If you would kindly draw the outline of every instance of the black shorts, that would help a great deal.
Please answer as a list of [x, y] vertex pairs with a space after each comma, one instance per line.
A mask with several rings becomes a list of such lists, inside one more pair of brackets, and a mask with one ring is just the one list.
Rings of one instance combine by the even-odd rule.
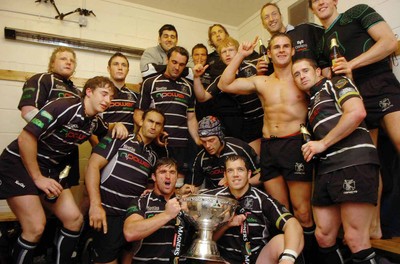
[[241, 135], [242, 140], [248, 143], [249, 143], [257, 139], [263, 138], [262, 137], [263, 119], [261, 118], [262, 119], [248, 120], [244, 119], [243, 124], [242, 137]]
[[125, 215], [120, 216], [107, 216], [107, 220], [108, 230], [107, 234], [104, 234], [103, 231], [93, 231], [93, 243], [94, 257], [94, 261], [102, 263], [110, 262], [120, 257], [122, 253], [122, 250], [129, 251], [131, 248], [131, 243], [129, 243], [125, 240], [123, 232], [123, 227], [125, 218]]
[[386, 115], [393, 112], [400, 111], [400, 83], [392, 72], [386, 72], [376, 75], [375, 75], [367, 80], [361, 80], [356, 83], [362, 96], [363, 100], [367, 113], [365, 121], [369, 129], [379, 128], [381, 119]]
[[379, 172], [379, 166], [372, 164], [366, 164], [364, 165], [352, 166], [325, 174], [316, 176], [315, 179], [314, 191], [312, 201], [313, 206], [327, 206], [347, 202], [368, 203], [376, 205], [378, 196]]
[[301, 134], [291, 136], [280, 138], [268, 138], [270, 139], [263, 138], [261, 144], [261, 151], [260, 160], [261, 174], [260, 181], [266, 181], [282, 175], [286, 181], [296, 181], [311, 182], [313, 173], [313, 164], [309, 162], [305, 162], [301, 149], [303, 142]]
[[[21, 159], [19, 157], [9, 153], [8, 151], [4, 150], [0, 157], [0, 199], [5, 199], [16, 196], [31, 195], [35, 195], [44, 194], [41, 190], [37, 188], [28, 172], [27, 171], [24, 166]], [[60, 172], [63, 168], [54, 169], [40, 168], [42, 175], [58, 180], [58, 176]]]

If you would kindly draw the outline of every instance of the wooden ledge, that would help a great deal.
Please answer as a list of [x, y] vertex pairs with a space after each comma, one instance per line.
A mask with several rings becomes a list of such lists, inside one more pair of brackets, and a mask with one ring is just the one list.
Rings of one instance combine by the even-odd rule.
[[371, 240], [372, 247], [376, 249], [378, 249], [400, 255], [400, 237], [393, 237], [395, 238], [387, 239], [383, 239]]
[[[0, 69], [0, 80], [4, 80], [17, 81], [24, 82], [36, 73], [20, 71], [8, 70]], [[88, 78], [71, 77], [71, 79], [77, 87], [78, 87], [82, 88], [86, 82]], [[140, 92], [140, 84], [138, 84], [126, 83], [127, 88], [128, 88], [136, 92]]]
[[17, 219], [15, 215], [10, 211], [5, 211], [1, 210], [0, 213], [0, 222], [4, 222], [17, 221]]

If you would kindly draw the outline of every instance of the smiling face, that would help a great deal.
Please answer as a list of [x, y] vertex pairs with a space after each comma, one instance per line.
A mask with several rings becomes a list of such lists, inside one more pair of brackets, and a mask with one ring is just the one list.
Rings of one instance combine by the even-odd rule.
[[271, 35], [276, 33], [279, 32], [283, 32], [286, 30], [285, 29], [282, 22], [282, 18], [280, 13], [277, 7], [273, 5], [268, 5], [262, 10], [261, 15], [262, 23], [264, 27]]
[[321, 23], [325, 25], [323, 26], [330, 25], [333, 21], [338, 16], [337, 7], [338, 0], [310, 0], [311, 2], [311, 8], [314, 14], [319, 18], [321, 22]]
[[52, 62], [50, 71], [54, 73], [60, 74], [62, 76], [68, 79], [68, 78], [72, 76], [75, 70], [76, 66], [76, 59], [73, 53], [66, 51], [62, 51], [64, 52], [58, 52], [55, 56], [54, 61]]
[[245, 163], [243, 159], [239, 159], [233, 160], [228, 159], [225, 163], [225, 168], [224, 177], [225, 175], [230, 190], [235, 197], [240, 197], [248, 190], [249, 186], [249, 180], [251, 176], [251, 171], [247, 169]]
[[109, 106], [114, 95], [114, 88], [107, 84], [103, 86], [95, 88], [96, 89], [88, 88], [86, 89], [85, 104], [85, 111], [86, 115], [91, 116], [104, 112]]
[[171, 48], [176, 46], [178, 41], [177, 34], [175, 31], [171, 30], [164, 30], [158, 40], [158, 41], [160, 45], [166, 53], [170, 48]]
[[316, 68], [311, 65], [309, 61], [305, 60], [299, 60], [294, 63], [292, 67], [292, 73], [296, 84], [299, 89], [307, 93], [309, 93], [310, 89], [322, 78], [321, 75], [321, 70], [320, 68]]
[[269, 56], [273, 62], [275, 66], [285, 66], [291, 63], [292, 56], [294, 55], [294, 49], [291, 42], [290, 38], [284, 35], [279, 36], [275, 35], [271, 40], [269, 47], [267, 51]]
[[155, 183], [154, 191], [159, 195], [168, 196], [172, 195], [175, 191], [175, 187], [178, 173], [176, 165], [168, 164], [164, 165], [159, 165], [152, 177]]
[[117, 56], [113, 58], [110, 64], [107, 68], [108, 71], [112, 80], [116, 82], [125, 82], [126, 77], [129, 71], [129, 64], [127, 60], [125, 58]]

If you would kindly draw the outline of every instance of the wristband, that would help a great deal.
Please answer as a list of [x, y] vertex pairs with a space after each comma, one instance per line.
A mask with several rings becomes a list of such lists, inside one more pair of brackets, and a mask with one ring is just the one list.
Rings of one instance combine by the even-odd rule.
[[281, 255], [279, 257], [279, 262], [281, 262], [283, 260], [288, 260], [293, 262], [293, 263], [295, 262], [297, 257], [298, 257], [298, 254], [293, 250], [289, 249], [285, 249]]

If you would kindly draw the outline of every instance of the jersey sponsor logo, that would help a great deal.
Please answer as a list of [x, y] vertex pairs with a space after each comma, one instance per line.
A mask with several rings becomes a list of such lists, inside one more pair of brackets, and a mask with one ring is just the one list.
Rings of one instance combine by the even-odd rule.
[[111, 102], [110, 107], [126, 107], [131, 108], [135, 105], [134, 104], [133, 102], [125, 102], [113, 101], [115, 102]]
[[159, 97], [164, 99], [165, 98], [171, 98], [180, 99], [182, 100], [186, 97], [182, 94], [177, 92], [161, 92], [156, 94], [156, 97]]
[[50, 123], [53, 119], [53, 117], [50, 113], [45, 110], [41, 110], [40, 113], [40, 115], [48, 119]]
[[67, 131], [65, 134], [66, 139], [67, 138], [71, 138], [75, 139], [82, 140], [86, 139], [87, 137], [86, 135], [78, 132], [71, 131]]
[[347, 80], [343, 78], [344, 79], [339, 79], [335, 84], [335, 85], [338, 89], [342, 89], [347, 83], [348, 85], [348, 80]]
[[118, 155], [122, 158], [125, 158], [127, 160], [131, 160], [145, 167], [146, 168], [150, 168], [150, 164], [146, 161], [131, 153], [129, 153], [121, 151], [122, 152]]
[[355, 180], [351, 179], [347, 180], [345, 179], [343, 183], [343, 188], [344, 190], [343, 194], [353, 194], [358, 193], [358, 190], [356, 188], [356, 184]]
[[382, 99], [379, 103], [380, 108], [381, 106], [382, 112], [384, 112], [390, 108], [394, 106], [393, 105], [390, 100], [389, 98], [386, 98]]
[[130, 146], [124, 145], [123, 144], [122, 148], [130, 151], [135, 153], [136, 152], [135, 148]]
[[305, 168], [304, 164], [300, 162], [296, 162], [295, 165], [295, 170], [294, 174], [303, 175], [305, 174]]
[[214, 169], [210, 171], [209, 170], [209, 175], [223, 175], [224, 171], [224, 169], [222, 168], [217, 168], [215, 169]]
[[244, 202], [244, 208], [250, 210], [254, 209], [253, 208], [254, 200], [252, 199], [253, 198], [247, 197]]
[[26, 87], [28, 88], [23, 88], [23, 93], [30, 92], [34, 93], [36, 90], [35, 88], [31, 87]]
[[98, 143], [97, 147], [101, 148], [102, 149], [106, 149], [107, 145], [101, 142], [99, 143]]
[[155, 90], [158, 91], [166, 91], [168, 89], [165, 85], [165, 87], [156, 87]]
[[17, 180], [16, 179], [15, 184], [16, 184], [23, 188], [25, 188], [26, 187], [24, 183], [22, 183]]
[[44, 124], [40, 119], [34, 118], [31, 120], [32, 123], [41, 128], [45, 127], [44, 126]]
[[147, 211], [160, 211], [160, 207], [158, 206], [148, 206], [147, 209]]
[[351, 94], [357, 93], [358, 95], [358, 93], [354, 88], [350, 87], [340, 90], [338, 94], [339, 94], [339, 97], [341, 97], [347, 94], [353, 93]]

